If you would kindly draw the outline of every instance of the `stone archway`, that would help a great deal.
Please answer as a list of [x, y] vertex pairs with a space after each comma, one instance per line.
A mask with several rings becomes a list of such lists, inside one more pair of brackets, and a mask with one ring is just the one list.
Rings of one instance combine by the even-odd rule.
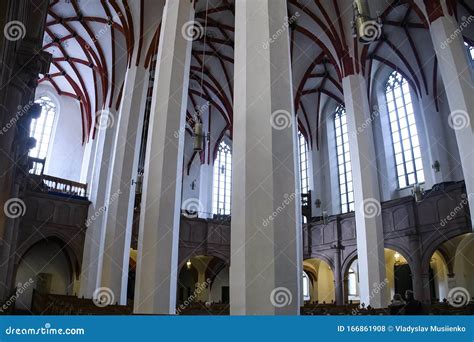
[[310, 302], [312, 303], [325, 304], [334, 303], [335, 299], [335, 290], [334, 275], [332, 267], [324, 260], [316, 258], [305, 259], [303, 263], [303, 270], [307, 273], [311, 280], [310, 295]]

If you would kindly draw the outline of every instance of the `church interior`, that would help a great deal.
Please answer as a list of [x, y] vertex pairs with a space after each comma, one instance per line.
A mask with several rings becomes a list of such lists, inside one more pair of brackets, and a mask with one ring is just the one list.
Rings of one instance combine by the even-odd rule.
[[474, 313], [474, 59], [474, 2], [467, 0], [5, 0], [0, 2], [0, 213], [0, 314], [31, 315], [388, 315], [418, 313], [437, 315], [468, 315]]

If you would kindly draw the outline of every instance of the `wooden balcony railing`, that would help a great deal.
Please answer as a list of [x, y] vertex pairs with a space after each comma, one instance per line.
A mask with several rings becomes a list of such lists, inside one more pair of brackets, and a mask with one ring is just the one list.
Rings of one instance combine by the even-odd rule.
[[32, 190], [44, 192], [50, 192], [73, 196], [87, 198], [87, 184], [76, 182], [69, 180], [43, 174], [46, 159], [35, 158], [33, 157], [28, 157], [30, 165], [30, 177], [29, 188]]
[[39, 175], [32, 174], [30, 177], [30, 182], [29, 186], [31, 190], [39, 191], [44, 192], [50, 192], [55, 193], [84, 198], [87, 198], [87, 184], [77, 182], [43, 174]]
[[42, 159], [38, 158], [28, 157], [30, 164], [30, 174], [42, 175], [44, 171], [44, 168], [46, 159]]

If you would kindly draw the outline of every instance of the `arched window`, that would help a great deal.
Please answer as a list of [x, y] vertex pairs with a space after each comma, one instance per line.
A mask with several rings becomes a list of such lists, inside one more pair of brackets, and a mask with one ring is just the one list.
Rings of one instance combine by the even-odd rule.
[[359, 298], [358, 288], [357, 284], [358, 284], [357, 274], [355, 272], [352, 268], [350, 268], [348, 274], [348, 295], [350, 300], [355, 300]]
[[474, 63], [474, 46], [469, 44], [469, 43], [466, 42], [464, 43], [468, 51], [468, 53], [472, 62]]
[[309, 193], [308, 166], [308, 146], [306, 140], [304, 136], [301, 132], [298, 132], [299, 147], [300, 163], [300, 167], [301, 189], [301, 194], [305, 194]]
[[346, 110], [341, 104], [336, 110], [334, 122], [335, 122], [336, 147], [337, 151], [338, 177], [339, 181], [340, 197], [341, 212], [345, 213], [350, 211], [354, 211], [354, 197], [353, 190], [352, 171], [350, 155]]
[[52, 99], [46, 96], [42, 96], [34, 102], [40, 104], [42, 108], [40, 116], [38, 119], [33, 119], [31, 123], [30, 130], [30, 136], [36, 139], [36, 146], [29, 151], [29, 156], [34, 158], [45, 159], [47, 156], [52, 133], [54, 120], [56, 113], [56, 106], [52, 100]]
[[394, 71], [388, 79], [386, 87], [386, 94], [395, 159], [397, 174], [399, 188], [404, 188], [417, 183], [423, 183], [425, 180], [423, 170], [422, 160], [418, 135], [409, 85], [405, 78], [395, 71]]
[[306, 301], [310, 300], [310, 283], [308, 275], [303, 270], [303, 297], [304, 301]]
[[213, 193], [213, 213], [220, 215], [230, 215], [231, 211], [231, 174], [232, 170], [231, 155], [231, 148], [223, 140], [218, 147], [217, 157], [214, 162]]

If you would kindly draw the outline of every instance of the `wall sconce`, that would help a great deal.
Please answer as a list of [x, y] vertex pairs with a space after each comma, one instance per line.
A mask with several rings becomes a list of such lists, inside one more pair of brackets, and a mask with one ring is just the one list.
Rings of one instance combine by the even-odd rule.
[[432, 167], [435, 171], [436, 173], [440, 172], [440, 163], [437, 159], [432, 166]]
[[191, 269], [192, 265], [190, 258], [186, 263], [187, 269]]
[[383, 25], [380, 16], [376, 19], [370, 18], [370, 12], [368, 2], [367, 0], [355, 0], [353, 4], [354, 11], [353, 30], [353, 38], [359, 38], [359, 41], [363, 44], [369, 44], [381, 38]]
[[417, 183], [413, 185], [412, 194], [416, 202], [421, 202], [423, 198], [424, 193], [425, 193], [423, 188]]
[[140, 194], [142, 193], [143, 181], [143, 171], [139, 171], [136, 178], [136, 181], [132, 179], [132, 185], [136, 185], [135, 192], [136, 194]]
[[204, 141], [205, 139], [210, 140], [210, 133], [204, 134], [203, 130], [202, 123], [198, 122], [196, 122], [194, 126], [193, 133], [194, 140], [193, 147], [195, 152], [201, 152], [203, 149]]
[[327, 225], [328, 223], [328, 213], [327, 211], [323, 211], [322, 214], [323, 224]]
[[395, 252], [394, 257], [395, 263], [397, 266], [400, 262], [400, 259], [401, 255], [397, 252]]
[[320, 199], [316, 199], [315, 202], [316, 209], [317, 208], [321, 208], [322, 202]]

